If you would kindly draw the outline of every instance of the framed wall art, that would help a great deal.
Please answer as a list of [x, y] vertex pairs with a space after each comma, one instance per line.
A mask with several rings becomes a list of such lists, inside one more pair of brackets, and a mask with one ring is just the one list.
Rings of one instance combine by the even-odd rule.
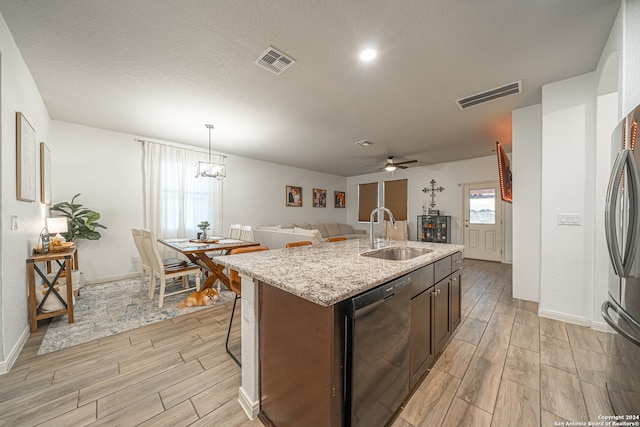
[[335, 208], [345, 208], [346, 204], [346, 199], [345, 192], [339, 191], [335, 191], [334, 194], [335, 204]]
[[16, 112], [16, 189], [17, 191], [16, 196], [19, 201], [36, 202], [36, 136], [35, 131], [26, 118], [21, 112]]
[[326, 208], [326, 190], [322, 189], [318, 189], [314, 188], [313, 191], [313, 207], [324, 208]]
[[48, 205], [51, 205], [52, 196], [51, 183], [51, 153], [49, 149], [44, 142], [40, 142], [40, 173], [41, 195], [41, 203]]
[[291, 207], [302, 207], [302, 187], [296, 186], [291, 186], [287, 185], [285, 193], [286, 201], [286, 206]]

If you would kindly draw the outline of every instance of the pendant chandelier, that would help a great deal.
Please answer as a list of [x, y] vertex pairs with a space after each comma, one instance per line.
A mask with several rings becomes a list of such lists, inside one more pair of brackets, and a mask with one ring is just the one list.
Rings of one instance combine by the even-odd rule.
[[226, 176], [226, 165], [223, 163], [216, 163], [211, 161], [211, 130], [215, 127], [210, 124], [205, 124], [205, 127], [208, 128], [209, 134], [208, 158], [208, 162], [199, 161], [197, 165], [197, 171], [196, 178], [200, 177], [215, 178], [219, 180]]

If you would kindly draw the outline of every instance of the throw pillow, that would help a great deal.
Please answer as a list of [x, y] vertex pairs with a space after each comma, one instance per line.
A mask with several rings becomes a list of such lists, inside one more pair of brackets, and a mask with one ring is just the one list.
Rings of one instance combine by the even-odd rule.
[[337, 225], [339, 225], [340, 233], [340, 235], [345, 235], [352, 234], [354, 233], [353, 229], [350, 225], [341, 223]]
[[328, 234], [329, 237], [338, 236], [341, 234], [339, 225], [336, 223], [325, 223], [325, 226], [327, 230]]

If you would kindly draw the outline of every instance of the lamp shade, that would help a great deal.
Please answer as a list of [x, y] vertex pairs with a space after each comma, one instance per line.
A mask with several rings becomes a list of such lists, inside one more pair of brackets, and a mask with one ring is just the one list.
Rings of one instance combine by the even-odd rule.
[[47, 218], [46, 223], [47, 221], [47, 228], [50, 234], [60, 233], [64, 233], [68, 232], [67, 217], [56, 217], [54, 218]]

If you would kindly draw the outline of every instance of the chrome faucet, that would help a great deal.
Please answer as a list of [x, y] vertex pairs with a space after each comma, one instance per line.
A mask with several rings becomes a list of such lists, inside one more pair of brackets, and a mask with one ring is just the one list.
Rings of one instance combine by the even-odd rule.
[[377, 207], [373, 209], [370, 215], [370, 228], [369, 232], [370, 236], [370, 249], [374, 249], [375, 246], [373, 232], [373, 219], [376, 212], [381, 210], [385, 212], [389, 215], [391, 223], [395, 230], [397, 228], [396, 223], [396, 221], [391, 211], [387, 208], [383, 206], [380, 207]]

